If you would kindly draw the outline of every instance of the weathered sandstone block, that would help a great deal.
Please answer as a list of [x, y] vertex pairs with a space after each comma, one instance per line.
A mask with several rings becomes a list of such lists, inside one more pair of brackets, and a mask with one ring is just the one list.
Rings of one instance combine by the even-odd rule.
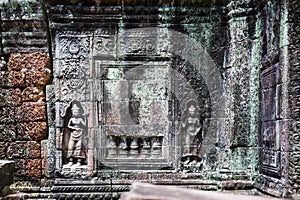
[[22, 106], [16, 108], [16, 119], [18, 122], [33, 121], [45, 121], [46, 119], [46, 108], [45, 103], [37, 102], [39, 103], [34, 102], [31, 102], [27, 103], [23, 103]]
[[39, 159], [16, 159], [16, 178], [22, 180], [22, 179], [25, 180], [36, 179], [41, 177], [41, 160]]
[[30, 158], [39, 158], [41, 154], [41, 151], [40, 144], [34, 141], [28, 141], [30, 142], [24, 141], [18, 141], [16, 142], [12, 142], [8, 147], [6, 152], [6, 156], [10, 159], [23, 158], [29, 159]]
[[18, 140], [24, 140], [39, 141], [45, 138], [47, 134], [47, 126], [46, 122], [27, 122], [25, 123], [19, 123], [17, 124], [17, 128], [18, 132], [17, 137]]

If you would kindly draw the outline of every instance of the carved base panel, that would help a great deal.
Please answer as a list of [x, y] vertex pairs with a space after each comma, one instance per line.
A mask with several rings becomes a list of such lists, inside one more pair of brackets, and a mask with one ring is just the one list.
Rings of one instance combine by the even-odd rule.
[[74, 165], [76, 166], [63, 166], [63, 171], [68, 172], [77, 172], [75, 171], [80, 172], [87, 172], [87, 165], [78, 166]]
[[267, 174], [271, 174], [279, 176], [281, 171], [281, 166], [277, 163], [280, 163], [281, 152], [279, 151], [265, 150], [264, 149], [262, 158], [263, 160], [262, 171]]
[[252, 181], [248, 179], [238, 180], [205, 180], [204, 174], [194, 173], [185, 174], [183, 173], [175, 173], [172, 171], [167, 170], [161, 171], [148, 171], [146, 174], [145, 171], [125, 171], [119, 172], [107, 170], [98, 171], [98, 176], [88, 180], [68, 179], [63, 179], [56, 178], [53, 183], [51, 188], [49, 187], [41, 187], [40, 190], [35, 190], [36, 192], [31, 191], [25, 188], [23, 192], [31, 192], [26, 194], [27, 198], [68, 199], [119, 199], [121, 193], [129, 191], [131, 184], [137, 181], [159, 185], [166, 185], [176, 187], [201, 190], [210, 190], [208, 191], [224, 189], [254, 189]]
[[144, 170], [159, 169], [170, 168], [170, 167], [166, 161], [162, 159], [154, 159], [143, 157], [145, 158], [134, 158], [134, 157], [130, 159], [105, 159], [105, 164], [107, 165], [103, 167], [105, 168], [107, 166], [117, 170], [124, 170], [128, 169], [137, 170]]

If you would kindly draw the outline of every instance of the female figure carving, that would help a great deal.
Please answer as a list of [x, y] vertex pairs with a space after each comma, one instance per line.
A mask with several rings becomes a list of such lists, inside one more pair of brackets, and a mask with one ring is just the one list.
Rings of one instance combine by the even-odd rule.
[[192, 158], [197, 157], [196, 161], [197, 159], [198, 161], [199, 146], [201, 145], [202, 139], [202, 122], [200, 118], [200, 112], [197, 105], [195, 101], [191, 101], [187, 103], [187, 107], [185, 112], [184, 113], [184, 117], [182, 123], [182, 132], [185, 133], [184, 136], [184, 157], [186, 157], [185, 164], [186, 162], [186, 164], [195, 159]]
[[[83, 116], [83, 109], [78, 105], [75, 103], [73, 103], [71, 110], [72, 115], [68, 122], [67, 127], [71, 131], [68, 143], [67, 150], [67, 158], [69, 162], [63, 167], [77, 167], [81, 165], [82, 164], [82, 160], [86, 158], [85, 152], [83, 147], [85, 130], [84, 129], [86, 125], [86, 120]], [[74, 163], [75, 159], [77, 161], [75, 165]]]

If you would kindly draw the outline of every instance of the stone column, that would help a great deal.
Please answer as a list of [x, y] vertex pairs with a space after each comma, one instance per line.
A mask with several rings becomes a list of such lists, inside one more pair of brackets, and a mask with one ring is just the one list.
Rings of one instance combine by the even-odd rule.
[[219, 145], [221, 147], [222, 162], [220, 162], [220, 170], [225, 171], [232, 172], [236, 174], [243, 175], [247, 178], [254, 175], [257, 167], [257, 142], [259, 114], [259, 94], [258, 90], [259, 86], [259, 64], [255, 63], [256, 56], [253, 52], [257, 46], [254, 33], [255, 23], [254, 9], [251, 5], [251, 1], [231, 1], [228, 5], [229, 12], [228, 15], [229, 19], [228, 23], [229, 29], [229, 48], [227, 56], [227, 62], [224, 71], [224, 85], [226, 93], [225, 96], [226, 101], [225, 106], [225, 118], [219, 124]]

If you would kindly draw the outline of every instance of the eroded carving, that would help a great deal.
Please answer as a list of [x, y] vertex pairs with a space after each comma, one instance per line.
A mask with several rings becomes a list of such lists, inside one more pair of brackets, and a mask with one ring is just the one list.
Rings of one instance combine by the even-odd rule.
[[81, 103], [77, 101], [73, 101], [67, 109], [65, 117], [65, 125], [63, 133], [64, 134], [63, 145], [63, 149], [65, 150], [64, 155], [64, 161], [68, 163], [62, 166], [64, 169], [71, 168], [77, 168], [83, 165], [86, 165], [87, 151], [87, 122], [86, 118], [87, 114], [85, 114]]
[[94, 45], [94, 54], [97, 55], [115, 55], [115, 50], [116, 46], [115, 41], [115, 37], [113, 36], [98, 36], [95, 38]]
[[143, 137], [123, 136], [115, 136], [109, 135], [111, 136], [107, 136], [107, 147], [111, 149], [112, 148], [117, 148], [121, 150], [133, 150], [152, 149], [160, 149], [162, 146], [162, 141], [163, 137]]
[[59, 43], [58, 56], [58, 64], [55, 71], [55, 76], [58, 80], [60, 87], [58, 88], [61, 95], [61, 99], [65, 101], [69, 101], [73, 99], [77, 99], [81, 101], [84, 100], [84, 95], [82, 95], [82, 91], [86, 91], [86, 81], [88, 77], [90, 67], [89, 64], [89, 59], [88, 59], [90, 51], [90, 37], [88, 36], [83, 37], [77, 36], [58, 36]]
[[124, 54], [131, 55], [152, 55], [157, 53], [156, 45], [157, 39], [156, 37], [157, 33], [152, 30], [148, 29], [142, 31], [140, 30], [129, 30], [124, 33], [124, 35], [121, 35], [120, 38], [118, 49], [119, 54], [124, 55]]
[[184, 139], [184, 144], [182, 161], [185, 168], [192, 168], [199, 167], [199, 161], [201, 160], [199, 156], [199, 151], [202, 143], [203, 137], [203, 133], [202, 129], [203, 123], [200, 117], [200, 111], [198, 105], [195, 101], [192, 100], [187, 102], [186, 107], [186, 108], [183, 113], [182, 130], [181, 128]]
[[[104, 32], [99, 29], [92, 34], [68, 32], [58, 33], [56, 39], [59, 44], [56, 50], [56, 55], [54, 74], [55, 89], [57, 93], [55, 97], [56, 125], [56, 168], [60, 175], [67, 177], [72, 177], [72, 173], [79, 171], [110, 169], [139, 170], [157, 170], [165, 168], [179, 169], [181, 160], [184, 169], [195, 172], [200, 170], [202, 163], [200, 156], [200, 151], [205, 131], [203, 131], [203, 118], [209, 118], [209, 94], [203, 78], [191, 64], [180, 58], [170, 61], [156, 61], [130, 60], [156, 54], [157, 40], [157, 33], [136, 31], [114, 32]], [[127, 60], [112, 60], [111, 56], [116, 57], [129, 56]], [[91, 115], [87, 118], [82, 108], [86, 108]], [[86, 149], [88, 144], [91, 149]]]
[[277, 93], [278, 87], [276, 87], [276, 73], [278, 66], [274, 65], [264, 70], [262, 74], [263, 87], [262, 96], [262, 108], [263, 112], [262, 119], [263, 120], [262, 127], [262, 133], [261, 138], [262, 150], [261, 154], [262, 158], [262, 168], [264, 173], [276, 175], [280, 175], [281, 171], [281, 161], [280, 142], [281, 139], [280, 136], [281, 129], [280, 124], [276, 119], [276, 109], [278, 102]]

